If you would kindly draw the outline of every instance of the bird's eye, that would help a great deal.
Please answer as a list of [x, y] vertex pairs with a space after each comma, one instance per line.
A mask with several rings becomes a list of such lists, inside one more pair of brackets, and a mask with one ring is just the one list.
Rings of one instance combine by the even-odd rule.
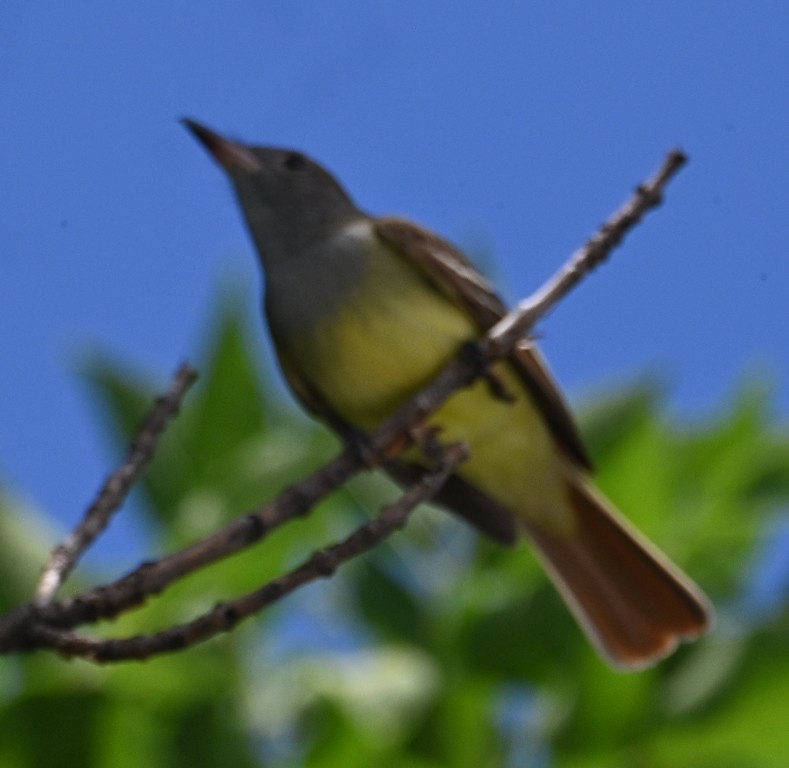
[[306, 160], [304, 155], [296, 152], [286, 154], [284, 161], [284, 164], [287, 169], [295, 171], [301, 170], [306, 167]]

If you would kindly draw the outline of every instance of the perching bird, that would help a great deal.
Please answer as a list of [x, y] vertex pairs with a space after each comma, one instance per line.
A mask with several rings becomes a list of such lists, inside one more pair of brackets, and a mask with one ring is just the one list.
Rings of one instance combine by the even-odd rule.
[[[265, 314], [283, 373], [294, 393], [306, 408], [344, 436], [371, 432], [432, 379], [467, 342], [481, 337], [507, 310], [492, 288], [457, 249], [433, 233], [401, 218], [372, 217], [359, 209], [329, 172], [297, 150], [249, 146], [227, 139], [193, 121], [183, 121], [229, 175], [265, 272]], [[532, 342], [525, 338], [508, 358], [492, 366], [497, 388], [484, 379], [453, 394], [428, 421], [443, 442], [463, 442], [470, 452], [435, 500], [496, 540], [509, 545], [527, 537], [557, 589], [593, 644], [615, 668], [640, 669], [673, 652], [679, 641], [695, 639], [710, 626], [713, 610], [697, 586], [628, 524], [590, 482], [591, 466], [570, 412]], [[387, 469], [401, 483], [412, 482], [430, 462], [414, 445]]]

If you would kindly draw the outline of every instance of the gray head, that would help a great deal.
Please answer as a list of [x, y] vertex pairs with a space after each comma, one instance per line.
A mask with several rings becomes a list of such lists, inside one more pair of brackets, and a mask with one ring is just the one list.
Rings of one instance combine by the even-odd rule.
[[289, 258], [313, 245], [343, 223], [362, 215], [345, 191], [327, 170], [300, 152], [283, 148], [254, 147], [229, 140], [191, 120], [183, 119], [184, 123], [228, 174], [232, 182], [249, 228], [262, 259], [267, 267], [281, 258]]

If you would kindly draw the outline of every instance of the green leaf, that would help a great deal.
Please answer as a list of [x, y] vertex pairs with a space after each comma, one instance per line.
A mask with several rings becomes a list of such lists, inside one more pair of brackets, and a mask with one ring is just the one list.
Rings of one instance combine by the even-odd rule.
[[392, 575], [380, 555], [375, 558], [368, 558], [358, 567], [355, 579], [357, 605], [363, 619], [381, 633], [382, 637], [395, 640], [420, 643], [426, 640], [424, 605], [396, 576]]

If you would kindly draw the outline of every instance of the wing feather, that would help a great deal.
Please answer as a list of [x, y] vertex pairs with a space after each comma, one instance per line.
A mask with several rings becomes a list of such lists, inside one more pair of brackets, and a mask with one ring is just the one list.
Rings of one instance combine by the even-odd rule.
[[[506, 314], [507, 308], [491, 286], [464, 255], [453, 245], [431, 232], [405, 219], [393, 217], [376, 218], [375, 232], [390, 247], [420, 269], [435, 287], [464, 309], [483, 333], [489, 329]], [[526, 337], [516, 348], [509, 358], [546, 421], [558, 445], [576, 464], [585, 469], [591, 469], [592, 465], [571, 412], [544, 362], [531, 341]]]

